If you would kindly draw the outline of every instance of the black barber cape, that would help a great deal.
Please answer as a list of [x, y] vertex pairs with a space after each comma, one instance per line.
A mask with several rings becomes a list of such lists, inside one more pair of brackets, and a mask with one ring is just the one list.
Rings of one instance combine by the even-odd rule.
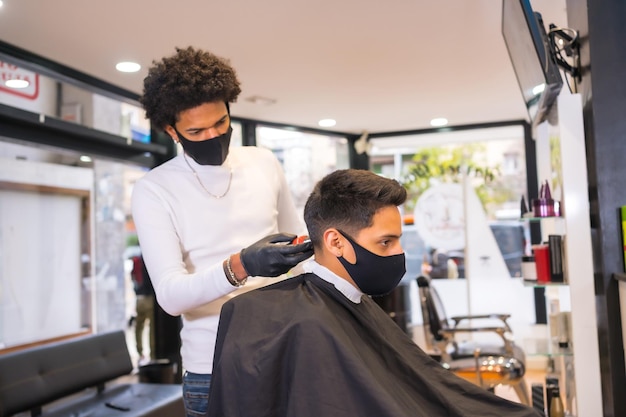
[[422, 351], [391, 319], [374, 301], [364, 295], [360, 304], [353, 304], [331, 284], [312, 274], [305, 274], [237, 296], [223, 305], [219, 324], [208, 415], [214, 417], [281, 417], [343, 417], [347, 416], [398, 417], [405, 416], [434, 417], [443, 416], [510, 417], [539, 416], [531, 408], [501, 398], [456, 376]]

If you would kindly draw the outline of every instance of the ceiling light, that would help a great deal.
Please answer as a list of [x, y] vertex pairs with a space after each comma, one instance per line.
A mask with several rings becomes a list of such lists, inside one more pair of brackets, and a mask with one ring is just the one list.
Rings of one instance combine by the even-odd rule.
[[117, 64], [116, 65], [116, 69], [121, 72], [125, 72], [129, 73], [133, 72], [137, 72], [139, 71], [141, 67], [138, 63], [130, 62], [121, 62]]
[[430, 121], [430, 125], [434, 127], [438, 127], [445, 126], [448, 124], [448, 120], [445, 118], [439, 117], [441, 118], [435, 118]]
[[246, 98], [245, 100], [251, 103], [259, 105], [263, 105], [268, 106], [276, 103], [276, 100], [271, 98], [255, 95], [256, 96], [251, 96]]
[[92, 158], [89, 156], [85, 155], [81, 155], [79, 159], [82, 162], [92, 162]]
[[11, 79], [6, 81], [5, 80], [5, 85], [10, 88], [17, 89], [21, 89], [26, 88], [29, 86], [29, 82], [27, 80], [15, 79]]
[[318, 124], [319, 126], [324, 127], [332, 127], [336, 125], [336, 121], [333, 119], [323, 119], [318, 122]]
[[4, 1], [0, 0], [0, 9], [3, 5], [3, 2]]

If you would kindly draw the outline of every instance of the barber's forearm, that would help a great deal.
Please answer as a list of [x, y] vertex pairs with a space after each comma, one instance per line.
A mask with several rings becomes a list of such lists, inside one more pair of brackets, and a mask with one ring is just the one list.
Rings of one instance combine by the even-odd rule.
[[247, 280], [247, 273], [241, 262], [241, 258], [240, 254], [233, 254], [228, 257], [223, 263], [224, 273], [228, 282], [235, 287], [240, 287], [246, 284]]
[[233, 272], [238, 280], [241, 280], [249, 276], [242, 264], [241, 261], [240, 253], [237, 253], [230, 256], [231, 262], [231, 267]]

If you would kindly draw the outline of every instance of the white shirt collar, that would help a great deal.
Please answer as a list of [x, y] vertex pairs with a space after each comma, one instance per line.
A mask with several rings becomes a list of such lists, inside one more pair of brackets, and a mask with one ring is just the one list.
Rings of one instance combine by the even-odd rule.
[[336, 289], [342, 293], [347, 298], [354, 303], [357, 304], [361, 303], [361, 298], [363, 294], [360, 290], [344, 279], [340, 277], [325, 267], [321, 265], [314, 260], [310, 260], [303, 265], [304, 272], [312, 273], [318, 276], [324, 280], [334, 285]]

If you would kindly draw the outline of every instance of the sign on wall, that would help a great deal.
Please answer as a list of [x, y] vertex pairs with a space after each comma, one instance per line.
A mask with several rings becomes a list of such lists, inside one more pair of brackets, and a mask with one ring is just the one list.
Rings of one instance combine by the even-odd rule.
[[[39, 76], [37, 73], [23, 69], [15, 65], [1, 61], [0, 62], [0, 92], [3, 92], [18, 96], [30, 100], [36, 100], [39, 95]], [[10, 80], [22, 80], [29, 83], [26, 87], [17, 89], [15, 88], [7, 87], [5, 83]]]

